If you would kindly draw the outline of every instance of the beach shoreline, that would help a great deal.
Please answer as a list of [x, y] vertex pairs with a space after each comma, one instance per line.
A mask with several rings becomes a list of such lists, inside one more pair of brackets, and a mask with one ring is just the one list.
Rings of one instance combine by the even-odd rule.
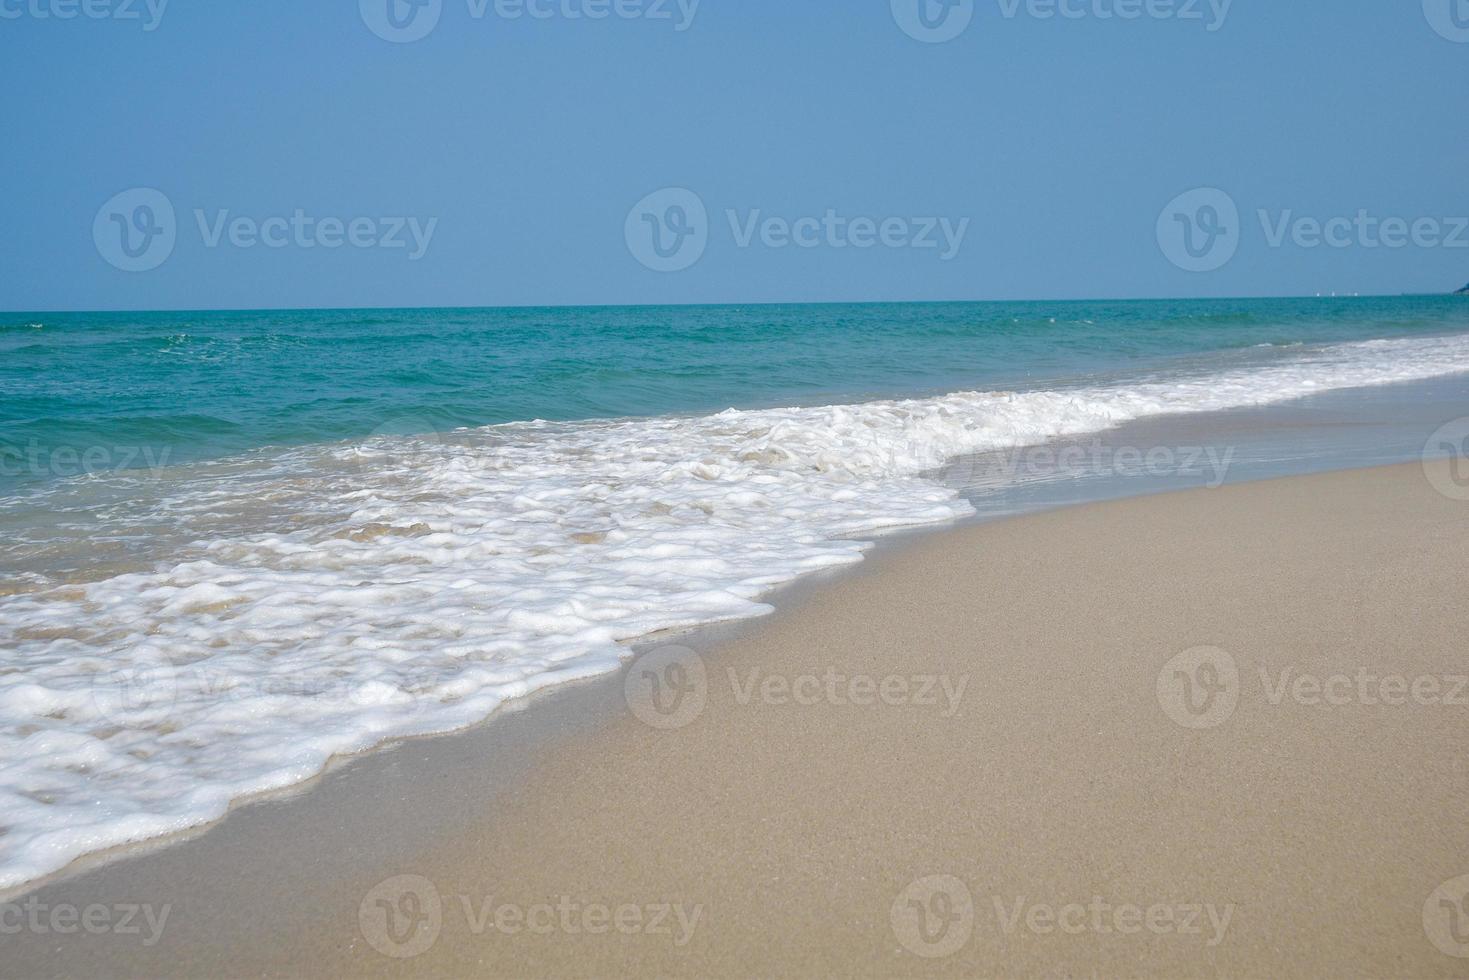
[[[57, 479], [0, 505], [14, 571], [0, 582], [10, 669], [0, 678], [5, 737], [12, 745], [0, 880], [8, 888], [64, 869], [73, 859], [146, 839], [207, 827], [244, 801], [302, 785], [335, 762], [396, 739], [451, 733], [538, 689], [617, 670], [632, 639], [760, 614], [774, 587], [860, 562], [871, 538], [897, 527], [937, 527], [1113, 494], [1169, 490], [1277, 475], [1280, 469], [1390, 462], [1417, 457], [1428, 431], [1463, 414], [1466, 337], [1384, 322], [1419, 304], [1356, 304], [1322, 324], [1310, 305], [1294, 308], [1295, 326], [1282, 336], [1420, 334], [1312, 345], [1282, 338], [1267, 309], [1231, 313], [1215, 304], [1185, 304], [1162, 318], [1130, 306], [1110, 313], [1137, 330], [1127, 369], [1057, 378], [1054, 351], [1005, 308], [926, 311], [915, 330], [977, 340], [1009, 352], [969, 379], [1028, 374], [1021, 389], [950, 391], [921, 398], [550, 423], [532, 420], [406, 437], [392, 424], [379, 437], [70, 480]], [[1063, 329], [1079, 349], [1119, 340], [1103, 316]], [[1229, 454], [1263, 426], [1267, 436], [1242, 459]], [[1226, 340], [1208, 328], [1219, 315], [1231, 324]]]
[[[853, 536], [866, 544], [866, 559], [960, 528], [1068, 507], [1233, 483], [1394, 464], [1421, 458], [1425, 435], [1445, 418], [1469, 412], [1469, 390], [1462, 375], [1370, 388], [1332, 391], [1285, 404], [1137, 420], [1104, 431], [1038, 445], [956, 458], [929, 477], [961, 493], [974, 512], [949, 523], [892, 528]], [[0, 891], [0, 902], [207, 834], [242, 809], [286, 802], [308, 794], [332, 774], [369, 756], [421, 741], [472, 735], [495, 739], [502, 721], [509, 719], [540, 733], [531, 745], [559, 731], [612, 720], [626, 708], [621, 696], [588, 696], [588, 692], [615, 689], [632, 655], [669, 643], [685, 643], [706, 651], [747, 636], [767, 621], [761, 615], [668, 630], [627, 641], [621, 666], [586, 677], [546, 685], [504, 702], [488, 716], [462, 728], [389, 739], [358, 752], [334, 757], [318, 775], [285, 788], [236, 798], [222, 817], [182, 830], [86, 853], [56, 872]], [[862, 563], [808, 573], [761, 595], [759, 601], [773, 611], [790, 611], [851, 575]], [[496, 752], [503, 765], [487, 777], [492, 784], [508, 786], [528, 771], [525, 752]], [[522, 723], [522, 714], [547, 711], [539, 723]]]
[[[878, 551], [834, 584], [782, 602], [776, 615], [719, 642], [688, 641], [707, 678], [705, 706], [685, 725], [652, 728], [628, 709], [629, 671], [560, 690], [523, 711], [462, 735], [406, 742], [339, 768], [302, 796], [243, 807], [205, 836], [42, 887], [25, 900], [55, 905], [170, 905], [172, 918], [153, 947], [118, 936], [7, 935], [3, 960], [18, 975], [450, 973], [731, 975], [816, 969], [879, 973], [1047, 973], [1084, 968], [1125, 974], [1307, 972], [1451, 975], [1458, 966], [1427, 936], [1423, 912], [1433, 890], [1469, 871], [1454, 867], [1469, 839], [1453, 819], [1469, 793], [1454, 757], [1469, 711], [1448, 705], [1347, 703], [1329, 710], [1294, 702], [1294, 678], [1381, 675], [1439, 679], [1441, 701], [1462, 665], [1456, 586], [1468, 561], [1452, 542], [1465, 503], [1443, 497], [1415, 465], [1278, 480], [1081, 506], [929, 535]], [[1239, 669], [1238, 708], [1217, 728], [1188, 728], [1170, 718], [1157, 687], [1169, 659], [1203, 648], [1231, 651]], [[559, 895], [580, 909], [636, 907], [686, 926], [682, 946], [660, 934], [506, 933], [465, 909], [534, 908]], [[1145, 928], [1138, 934], [1044, 931], [1047, 916], [1096, 899], [1109, 908], [1213, 910], [1218, 943]], [[967, 942], [938, 957], [888, 915], [907, 887], [928, 888], [966, 888], [973, 907]], [[441, 896], [434, 942], [412, 957], [371, 922], [373, 890], [406, 874]], [[871, 678], [867, 707], [853, 705], [851, 677]], [[822, 682], [833, 671], [847, 680], [834, 701]]]
[[0, 288], [0, 980], [221, 978], [1296, 977], [1469, 977], [1469, 285], [1461, 290], [1469, 247], [1452, 92], [1469, 42], [1469, 0], [1316, 9], [1288, 4], [1015, 1], [891, 0], [856, 7], [654, 0], [174, 5], [165, 0], [0, 0], [11, 45], [13, 186]]

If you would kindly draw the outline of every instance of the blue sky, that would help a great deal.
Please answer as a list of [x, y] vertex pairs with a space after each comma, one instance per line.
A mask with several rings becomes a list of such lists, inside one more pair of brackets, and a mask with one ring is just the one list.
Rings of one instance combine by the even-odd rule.
[[[388, 0], [169, 0], [21, 0], [0, 0], [0, 76], [5, 96], [0, 309], [30, 310], [992, 299], [1439, 292], [1469, 281], [1469, 168], [1469, 0], [1233, 0], [1063, 0], [975, 0], [945, 12], [937, 0], [648, 0], [529, 0], [543, 16], [510, 17], [522, 0], [438, 0], [437, 21], [419, 41], [384, 41]], [[174, 212], [171, 250], [146, 272], [119, 269], [119, 236], [161, 231], [159, 209], [140, 212], [137, 187], [158, 191]], [[638, 232], [693, 230], [677, 271], [660, 271]], [[1200, 187], [1223, 191], [1238, 220], [1196, 195], [1169, 214], [1169, 202]], [[434, 11], [391, 0], [408, 32], [425, 28]], [[1211, 251], [1188, 272], [1168, 229]], [[915, 40], [923, 1], [939, 44]], [[1412, 230], [1380, 243], [1381, 220]]]

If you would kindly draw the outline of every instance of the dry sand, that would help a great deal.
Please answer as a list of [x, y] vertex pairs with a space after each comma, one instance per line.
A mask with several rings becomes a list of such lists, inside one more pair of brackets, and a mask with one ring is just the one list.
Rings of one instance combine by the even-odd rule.
[[[634, 694], [646, 693], [646, 675], [692, 685], [666, 729], [644, 723], [622, 704], [622, 677], [524, 712], [533, 727], [413, 742], [353, 763], [294, 801], [242, 808], [207, 836], [46, 887], [32, 897], [44, 906], [170, 904], [162, 936], [59, 934], [32, 928], [0, 938], [0, 974], [28, 975], [983, 976], [1469, 976], [1469, 936], [1469, 914], [1456, 878], [1469, 874], [1469, 714], [1466, 592], [1469, 504], [1437, 494], [1417, 465], [1290, 479], [1087, 506], [933, 535], [877, 555], [854, 574], [799, 601], [748, 633], [680, 664], [644, 659], [627, 676]], [[1181, 701], [1189, 677], [1196, 686], [1192, 714]]]

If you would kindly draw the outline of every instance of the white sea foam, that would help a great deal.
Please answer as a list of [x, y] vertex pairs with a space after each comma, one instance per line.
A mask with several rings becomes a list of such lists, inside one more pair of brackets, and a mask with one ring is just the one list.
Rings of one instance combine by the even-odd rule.
[[433, 441], [391, 439], [297, 452], [292, 464], [248, 481], [184, 479], [159, 502], [160, 520], [176, 524], [287, 500], [302, 508], [301, 521], [202, 537], [151, 569], [0, 597], [0, 888], [55, 871], [83, 853], [209, 823], [241, 796], [295, 784], [320, 772], [333, 755], [366, 749], [390, 737], [450, 730], [480, 721], [508, 697], [616, 668], [627, 640], [662, 629], [762, 614], [761, 593], [809, 572], [859, 561], [865, 546], [853, 538], [886, 527], [941, 523], [969, 513], [968, 503], [924, 474], [957, 455], [1097, 431], [1140, 417], [1283, 401], [1321, 391], [1469, 372], [1469, 337], [1368, 342], [1290, 355], [1253, 370], [1124, 386], [1017, 393], [961, 393], [919, 400], [724, 413], [703, 418], [501, 425]]

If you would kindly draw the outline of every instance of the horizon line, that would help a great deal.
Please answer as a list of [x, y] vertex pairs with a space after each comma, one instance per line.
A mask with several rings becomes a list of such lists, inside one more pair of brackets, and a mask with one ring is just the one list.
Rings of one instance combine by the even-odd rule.
[[329, 306], [236, 307], [72, 309], [65, 308], [0, 310], [0, 315], [62, 314], [67, 315], [109, 314], [251, 313], [439, 311], [653, 309], [816, 306], [896, 306], [1046, 303], [1130, 303], [1342, 299], [1385, 299], [1451, 297], [1460, 295], [1463, 290], [1440, 293], [1354, 294], [1293, 294], [1218, 296], [1101, 297], [1034, 299], [865, 300], [729, 301], [677, 303], [600, 303], [532, 304]]

